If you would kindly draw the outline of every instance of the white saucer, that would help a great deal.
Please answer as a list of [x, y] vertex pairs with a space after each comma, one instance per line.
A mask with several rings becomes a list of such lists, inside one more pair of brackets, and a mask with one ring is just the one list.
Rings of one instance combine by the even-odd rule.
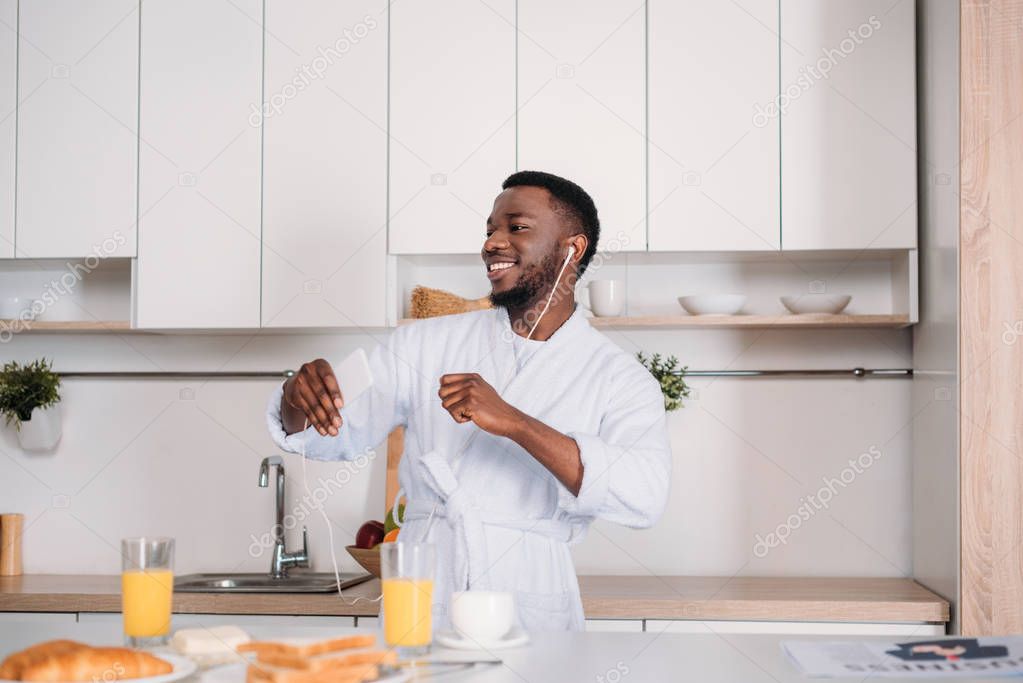
[[517, 627], [513, 627], [511, 631], [501, 639], [482, 641], [470, 639], [453, 630], [443, 630], [436, 633], [434, 639], [438, 645], [454, 649], [467, 650], [492, 650], [512, 648], [524, 646], [530, 642], [529, 634]]

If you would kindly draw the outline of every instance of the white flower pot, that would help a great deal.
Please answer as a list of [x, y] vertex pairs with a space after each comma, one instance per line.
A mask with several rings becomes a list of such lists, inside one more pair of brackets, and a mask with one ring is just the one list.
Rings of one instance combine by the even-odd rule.
[[60, 402], [44, 409], [37, 408], [33, 410], [30, 420], [21, 422], [18, 436], [21, 447], [25, 450], [32, 451], [44, 451], [53, 449], [59, 441], [62, 435], [62, 426]]

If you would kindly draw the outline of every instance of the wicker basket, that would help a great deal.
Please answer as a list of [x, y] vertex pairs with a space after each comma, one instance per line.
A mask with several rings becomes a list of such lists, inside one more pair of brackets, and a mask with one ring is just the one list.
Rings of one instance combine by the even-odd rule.
[[427, 318], [492, 308], [489, 297], [484, 297], [477, 299], [466, 299], [448, 291], [421, 286], [417, 286], [412, 290], [410, 312], [412, 318]]

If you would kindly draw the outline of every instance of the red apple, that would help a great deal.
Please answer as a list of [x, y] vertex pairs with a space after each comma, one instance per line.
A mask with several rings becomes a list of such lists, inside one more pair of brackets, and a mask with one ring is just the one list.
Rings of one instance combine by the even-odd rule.
[[355, 544], [358, 548], [369, 549], [382, 542], [385, 535], [384, 523], [376, 520], [372, 520], [363, 524], [359, 529], [356, 535]]

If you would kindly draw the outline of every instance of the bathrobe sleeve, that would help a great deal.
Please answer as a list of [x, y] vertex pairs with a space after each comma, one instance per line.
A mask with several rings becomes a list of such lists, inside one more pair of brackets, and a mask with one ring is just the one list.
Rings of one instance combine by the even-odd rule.
[[[412, 371], [408, 359], [409, 332], [413, 326], [395, 328], [385, 343], [378, 344], [367, 356], [374, 384], [353, 400], [347, 400], [340, 410], [342, 421], [338, 436], [320, 435], [312, 425], [304, 431], [289, 435], [283, 430], [280, 407], [283, 391], [283, 383], [272, 392], [267, 407], [267, 424], [271, 437], [276, 445], [286, 452], [301, 453], [304, 442], [307, 458], [322, 460], [350, 460], [362, 455], [370, 455], [372, 450], [384, 442], [391, 430], [398, 426], [407, 424], [412, 389], [411, 384]], [[343, 395], [346, 388], [340, 386]]]
[[633, 528], [646, 528], [656, 523], [667, 505], [672, 465], [672, 460], [662, 393], [659, 384], [642, 365], [635, 363], [635, 367], [629, 367], [611, 383], [608, 396], [600, 398], [608, 403], [596, 434], [570, 430], [566, 434], [575, 440], [579, 448], [584, 469], [580, 492], [576, 497], [562, 485], [559, 489], [559, 506], [572, 517], [601, 518]]

